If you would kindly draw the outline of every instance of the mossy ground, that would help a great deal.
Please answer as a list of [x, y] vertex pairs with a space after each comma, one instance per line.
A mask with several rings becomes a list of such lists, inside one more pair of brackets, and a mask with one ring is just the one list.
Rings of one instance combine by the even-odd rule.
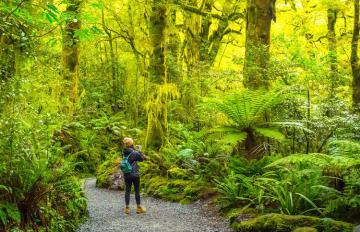
[[[336, 221], [332, 219], [328, 218], [321, 218], [309, 216], [296, 215], [270, 214], [265, 214], [257, 217], [246, 221], [233, 223], [232, 226], [236, 231], [241, 232], [291, 232], [297, 229], [299, 232], [300, 227], [311, 227], [315, 229], [320, 232], [353, 232], [354, 225], [344, 222]], [[304, 230], [307, 231], [312, 231], [310, 230]]]

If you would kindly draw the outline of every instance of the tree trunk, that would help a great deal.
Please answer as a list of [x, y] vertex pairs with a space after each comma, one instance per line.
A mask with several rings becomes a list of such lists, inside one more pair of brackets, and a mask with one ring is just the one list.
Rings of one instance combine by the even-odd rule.
[[64, 93], [66, 98], [68, 97], [72, 105], [70, 109], [66, 109], [67, 113], [72, 113], [74, 105], [77, 101], [78, 96], [79, 80], [79, 38], [76, 33], [81, 27], [81, 23], [79, 19], [80, 8], [81, 0], [70, 0], [66, 9], [66, 13], [69, 14], [69, 18], [67, 19], [65, 29], [63, 33], [63, 52], [62, 56], [63, 60], [63, 77], [65, 81], [65, 88]]
[[8, 80], [12, 78], [15, 74], [15, 46], [12, 41], [12, 39], [7, 36], [1, 34], [1, 30], [0, 33], [0, 80]]
[[[159, 86], [167, 82], [165, 58], [165, 43], [166, 17], [167, 11], [165, 2], [154, 0], [152, 4], [152, 9], [149, 24], [149, 30], [152, 49], [152, 53], [150, 57], [149, 71], [148, 71], [151, 84], [150, 88], [154, 88], [154, 93], [149, 100], [152, 106], [148, 110], [148, 122], [146, 143], [151, 145], [158, 149], [164, 144], [167, 133], [167, 110], [164, 106], [166, 103], [158, 91]], [[164, 109], [160, 111], [156, 109]]]
[[151, 39], [152, 49], [152, 53], [150, 57], [149, 73], [150, 81], [157, 84], [162, 84], [166, 82], [165, 77], [166, 79], [165, 54], [165, 40], [166, 18], [166, 12], [167, 14], [166, 4], [162, 1], [158, 1], [154, 0], [152, 5], [152, 9], [149, 24], [149, 31]]
[[270, 56], [269, 54], [271, 23], [272, 20], [276, 21], [275, 10], [275, 0], [247, 0], [247, 16], [246, 39], [246, 46], [244, 68], [244, 86], [251, 89], [264, 88], [268, 88], [270, 80], [266, 72]]
[[247, 136], [244, 142], [245, 151], [245, 155], [246, 159], [253, 159], [257, 158], [258, 153], [257, 155], [256, 149], [258, 146], [257, 141], [254, 130], [252, 128], [249, 128], [245, 129], [245, 131], [247, 134]]
[[169, 39], [168, 38], [168, 43], [166, 47], [167, 59], [167, 63], [166, 67], [167, 67], [168, 78], [168, 82], [176, 83], [177, 85], [181, 85], [181, 65], [178, 58], [179, 52], [180, 39], [176, 23], [176, 12], [174, 9], [170, 14], [168, 18], [168, 27], [169, 29], [167, 35]]
[[112, 109], [115, 113], [119, 110], [119, 106], [117, 104], [119, 92], [120, 90], [118, 86], [117, 73], [117, 62], [114, 50], [113, 42], [114, 40], [111, 31], [109, 31], [105, 23], [105, 17], [103, 9], [102, 12], [102, 25], [103, 29], [107, 36], [107, 41], [109, 45], [110, 55], [111, 69], [112, 89]]
[[330, 94], [333, 95], [335, 91], [333, 90], [337, 87], [338, 83], [338, 79], [337, 58], [337, 47], [336, 38], [335, 27], [337, 19], [338, 10], [333, 8], [329, 8], [327, 12], [328, 20], [328, 36], [327, 34], [328, 40], [328, 47], [330, 66], [330, 71], [331, 85]]
[[353, 107], [355, 112], [360, 112], [359, 105], [360, 107], [360, 69], [358, 53], [359, 30], [359, 0], [354, 0], [354, 21], [353, 34], [351, 48], [351, 63], [353, 78], [352, 83], [353, 91], [352, 95]]

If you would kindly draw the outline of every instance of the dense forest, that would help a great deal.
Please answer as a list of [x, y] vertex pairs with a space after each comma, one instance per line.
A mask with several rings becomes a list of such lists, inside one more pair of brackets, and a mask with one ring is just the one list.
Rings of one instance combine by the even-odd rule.
[[228, 218], [235, 231], [287, 231], [351, 232], [360, 221], [360, 63], [359, 57], [360, 19], [360, 0], [96, 0], [0, 0], [0, 231], [74, 231], [87, 216], [87, 200], [82, 189], [83, 177], [96, 176], [98, 187], [108, 188], [111, 184], [111, 175], [118, 172], [123, 137], [133, 137], [149, 158], [141, 166], [143, 192], [155, 197], [185, 204], [200, 200], [210, 200], [221, 214]]

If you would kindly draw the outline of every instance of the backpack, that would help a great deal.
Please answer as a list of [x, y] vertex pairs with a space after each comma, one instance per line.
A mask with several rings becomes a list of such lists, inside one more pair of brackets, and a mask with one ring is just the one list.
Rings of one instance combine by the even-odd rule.
[[132, 154], [131, 152], [128, 156], [124, 156], [120, 164], [120, 169], [121, 169], [123, 173], [127, 174], [131, 173], [133, 168], [132, 169], [132, 165], [131, 165], [128, 160], [131, 154]]

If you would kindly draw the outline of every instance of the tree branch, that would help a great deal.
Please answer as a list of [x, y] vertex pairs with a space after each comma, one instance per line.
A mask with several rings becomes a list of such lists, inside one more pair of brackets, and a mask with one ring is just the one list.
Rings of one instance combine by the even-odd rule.
[[217, 14], [209, 12], [205, 12], [193, 6], [190, 6], [178, 0], [175, 0], [174, 3], [179, 6], [186, 11], [206, 17], [211, 17], [220, 20], [225, 21], [229, 21], [227, 20], [233, 21], [240, 18], [244, 18], [244, 16], [243, 14], [234, 12], [228, 16], [224, 16]]
[[24, 0], [23, 0], [19, 3], [18, 4], [15, 8], [15, 9], [12, 10], [4, 19], [4, 21], [8, 19], [21, 5], [26, 1]]

